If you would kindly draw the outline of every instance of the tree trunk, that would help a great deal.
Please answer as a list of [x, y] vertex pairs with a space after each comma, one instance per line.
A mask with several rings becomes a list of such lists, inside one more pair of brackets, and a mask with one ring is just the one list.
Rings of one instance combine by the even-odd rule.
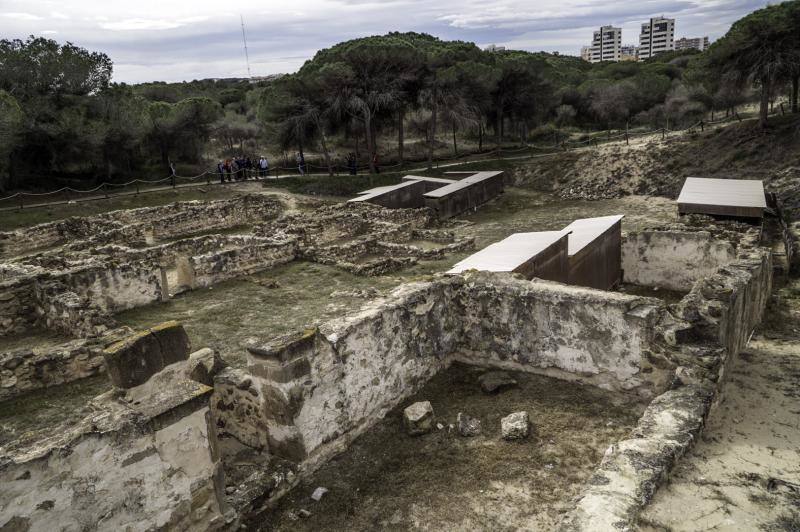
[[761, 81], [760, 106], [759, 111], [759, 124], [762, 129], [766, 128], [768, 124], [769, 98], [770, 87], [768, 78], [766, 76], [762, 76]]
[[798, 113], [798, 94], [800, 90], [800, 74], [796, 74], [792, 77], [791, 84], [791, 93], [790, 97], [791, 105], [791, 113]]
[[482, 152], [483, 140], [483, 132], [482, 121], [481, 121], [478, 126], [479, 132], [479, 153]]
[[398, 154], [399, 162], [401, 166], [404, 164], [404, 124], [405, 108], [401, 107], [398, 112]]
[[375, 150], [372, 133], [372, 120], [371, 113], [368, 109], [364, 114], [364, 120], [365, 134], [369, 161], [368, 162], [371, 175], [376, 173], [374, 161]]
[[321, 143], [323, 151], [324, 158], [328, 169], [329, 176], [333, 176], [334, 172], [331, 160], [329, 151], [327, 145], [325, 134], [321, 132], [320, 135]]
[[499, 154], [501, 148], [502, 138], [502, 124], [501, 126], [503, 120], [502, 115], [500, 110], [498, 109], [497, 113], [495, 126], [496, 144], [496, 148]]
[[454, 157], [458, 157], [457, 145], [456, 136], [456, 130], [455, 123], [453, 123], [452, 126], [452, 134], [454, 153]]
[[434, 145], [436, 133], [437, 123], [437, 106], [435, 94], [434, 95], [432, 107], [431, 123], [429, 127], [430, 133], [429, 137], [428, 156], [428, 170], [432, 169], [433, 163], [433, 159]]

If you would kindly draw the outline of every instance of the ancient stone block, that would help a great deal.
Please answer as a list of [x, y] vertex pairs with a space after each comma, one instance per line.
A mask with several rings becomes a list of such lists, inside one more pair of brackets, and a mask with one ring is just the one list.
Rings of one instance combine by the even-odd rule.
[[176, 321], [170, 321], [155, 326], [150, 330], [160, 344], [164, 366], [187, 359], [190, 352], [190, 344], [188, 336], [182, 325]]
[[227, 366], [218, 353], [209, 348], [204, 348], [189, 355], [188, 375], [191, 379], [213, 387], [214, 377]]
[[409, 435], [417, 435], [424, 434], [431, 431], [433, 426], [433, 408], [429, 401], [415, 403], [408, 407], [404, 411], [404, 424]]
[[143, 384], [152, 376], [168, 365], [188, 358], [189, 350], [189, 341], [184, 329], [178, 322], [167, 322], [153, 328], [133, 334], [127, 338], [113, 344], [104, 350], [103, 354], [110, 379], [116, 387], [126, 389]]
[[501, 420], [501, 430], [503, 439], [510, 440], [514, 440], [523, 439], [527, 437], [529, 433], [529, 420], [528, 413], [524, 411], [512, 413]]

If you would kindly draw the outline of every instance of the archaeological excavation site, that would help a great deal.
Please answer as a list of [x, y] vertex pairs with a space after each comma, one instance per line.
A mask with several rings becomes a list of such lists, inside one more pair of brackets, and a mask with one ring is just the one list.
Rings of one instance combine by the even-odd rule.
[[185, 201], [55, 220], [0, 233], [0, 530], [553, 530], [569, 531], [668, 530], [653, 525], [656, 502], [702, 438], [708, 421], [739, 388], [731, 385], [773, 298], [773, 286], [788, 275], [796, 259], [793, 229], [782, 221], [780, 205], [760, 182], [688, 178], [678, 200], [640, 196], [609, 200], [562, 200], [511, 186], [503, 171], [404, 177], [399, 184], [373, 188], [346, 200], [327, 200], [249, 186], [223, 199]]

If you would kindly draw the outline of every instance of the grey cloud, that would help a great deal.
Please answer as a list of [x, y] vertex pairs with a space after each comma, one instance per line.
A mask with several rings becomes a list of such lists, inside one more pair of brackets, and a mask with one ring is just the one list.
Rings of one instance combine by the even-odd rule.
[[[394, 31], [420, 31], [447, 38], [574, 54], [591, 39], [591, 31], [603, 24], [622, 25], [624, 42], [636, 43], [639, 25], [650, 17], [663, 14], [677, 18], [677, 35], [709, 35], [715, 39], [725, 32], [730, 23], [750, 11], [764, 6], [766, 1], [744, 0], [645, 0], [615, 4], [604, 0], [546, 0], [537, 2], [516, 0], [302, 0], [291, 1], [233, 0], [222, 3], [212, 0], [195, 0], [192, 4], [167, 0], [141, 0], [124, 4], [110, 3], [108, 9], [98, 9], [96, 0], [72, 0], [69, 4], [38, 0], [26, 1], [6, 0], [10, 7], [0, 20], [0, 34], [17, 39], [47, 31], [58, 31], [57, 38], [109, 54], [115, 64], [115, 81], [137, 82], [157, 79], [171, 81], [212, 77], [240, 76], [245, 74], [239, 13], [244, 15], [253, 74], [261, 75], [295, 70], [317, 50], [351, 38]], [[31, 15], [13, 18], [7, 15], [17, 13]]]

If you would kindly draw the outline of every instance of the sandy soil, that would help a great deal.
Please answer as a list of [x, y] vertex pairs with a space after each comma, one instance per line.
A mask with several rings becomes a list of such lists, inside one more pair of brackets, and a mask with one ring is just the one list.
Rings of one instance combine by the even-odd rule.
[[700, 442], [677, 466], [668, 485], [661, 488], [652, 503], [642, 514], [642, 531], [660, 531], [743, 530], [800, 531], [800, 280], [795, 280], [778, 291], [763, 323], [746, 350], [739, 357], [723, 390], [723, 403], [711, 414]]
[[[356, 441], [348, 450], [321, 468], [309, 481], [300, 485], [279, 501], [277, 508], [262, 515], [252, 527], [259, 530], [323, 531], [328, 530], [550, 530], [571, 507], [573, 500], [598, 463], [608, 445], [626, 435], [641, 414], [641, 405], [629, 403], [623, 396], [550, 378], [521, 373], [513, 374], [520, 386], [490, 396], [481, 391], [477, 379], [485, 370], [457, 364], [430, 381], [417, 395], [409, 399]], [[419, 437], [408, 436], [402, 428], [402, 409], [417, 400], [430, 400], [437, 420], [444, 428]], [[519, 410], [528, 411], [535, 429], [530, 438], [519, 442], [507, 442], [500, 438], [500, 418]], [[481, 420], [483, 433], [475, 438], [465, 438], [449, 428], [460, 410]], [[309, 498], [318, 485], [330, 490], [318, 503]], [[298, 517], [301, 508], [312, 513], [308, 518]]]

